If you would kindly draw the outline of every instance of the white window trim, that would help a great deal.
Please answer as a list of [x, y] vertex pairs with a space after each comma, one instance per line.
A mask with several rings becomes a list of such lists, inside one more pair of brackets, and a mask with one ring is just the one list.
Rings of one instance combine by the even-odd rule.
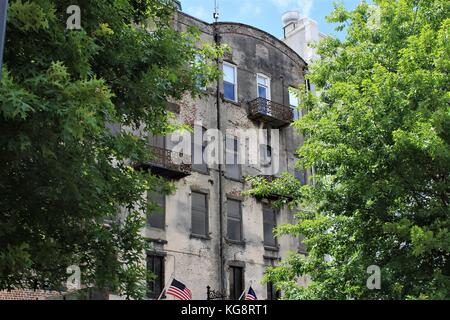
[[230, 67], [234, 69], [234, 93], [235, 99], [233, 100], [226, 98], [226, 99], [231, 101], [238, 102], [238, 86], [237, 75], [238, 69], [236, 65], [227, 62], [223, 62], [224, 67], [225, 65]]
[[271, 100], [271, 79], [270, 77], [266, 75], [261, 73], [257, 73], [256, 78], [256, 85], [257, 83], [256, 89], [257, 93], [257, 97], [259, 97], [259, 86], [258, 79], [259, 77], [264, 78], [268, 81], [267, 91], [268, 93], [268, 97], [265, 99], [270, 100]]

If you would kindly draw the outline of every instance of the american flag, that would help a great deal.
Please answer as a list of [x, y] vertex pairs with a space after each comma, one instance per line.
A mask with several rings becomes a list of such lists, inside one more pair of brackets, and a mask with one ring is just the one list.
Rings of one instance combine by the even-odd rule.
[[258, 300], [255, 292], [252, 287], [250, 287], [248, 293], [246, 295], [245, 300], [251, 300], [249, 301]]
[[174, 296], [179, 299], [182, 300], [192, 300], [192, 292], [182, 283], [174, 279], [171, 285], [167, 291], [167, 294], [170, 295]]

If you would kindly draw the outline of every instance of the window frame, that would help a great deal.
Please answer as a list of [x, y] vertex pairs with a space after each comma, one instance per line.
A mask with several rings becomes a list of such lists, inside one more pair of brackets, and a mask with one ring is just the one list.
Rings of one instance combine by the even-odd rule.
[[[156, 214], [161, 214], [163, 217], [163, 223], [162, 227], [155, 227], [150, 224], [150, 220], [154, 213], [148, 213], [150, 214], [147, 218], [147, 227], [151, 229], [161, 230], [165, 231], [166, 229], [166, 223], [167, 203], [166, 194], [163, 194], [162, 196], [163, 202], [163, 206], [161, 207], [162, 211], [161, 213], [157, 212]], [[151, 195], [159, 192], [156, 191], [152, 192], [147, 192], [147, 201], [151, 201], [150, 200]], [[154, 201], [152, 198], [151, 200]]]
[[[242, 173], [242, 165], [238, 164], [239, 162], [240, 141], [238, 137], [233, 137], [233, 139], [229, 138], [231, 139], [226, 139], [226, 143], [225, 148], [227, 154], [230, 150], [228, 148], [228, 141], [232, 140], [233, 141], [233, 160], [236, 160], [238, 163], [234, 164], [226, 164], [225, 167], [225, 177], [231, 180], [241, 182], [243, 178]], [[236, 167], [238, 172], [238, 177], [231, 176], [229, 173], [230, 172], [229, 168], [231, 167]]]
[[[243, 243], [244, 241], [243, 228], [243, 201], [239, 199], [231, 198], [227, 198], [227, 240], [231, 242], [238, 243]], [[239, 231], [240, 239], [234, 239], [230, 238], [229, 229], [229, 220], [236, 221], [234, 222], [239, 222]], [[230, 208], [229, 203], [231, 202], [235, 202], [239, 204], [239, 207], [238, 218], [230, 216], [229, 212]]]
[[[152, 299], [158, 299], [164, 289], [165, 283], [165, 255], [160, 253], [154, 252], [147, 252], [146, 259], [146, 269], [156, 275], [159, 282], [160, 288], [160, 292], [152, 292], [151, 294], [150, 287], [150, 283], [157, 281], [156, 279], [151, 280], [147, 280], [147, 293], [146, 291], [147, 298]], [[160, 269], [160, 275], [156, 274], [155, 270], [154, 272], [155, 266], [154, 259], [159, 259], [161, 268]], [[152, 270], [150, 270], [149, 265], [149, 258], [153, 259], [153, 266]]]
[[267, 82], [268, 84], [266, 88], [267, 90], [267, 97], [263, 99], [270, 100], [271, 100], [271, 77], [266, 75], [262, 73], [257, 73], [256, 75], [257, 93], [257, 97], [260, 98], [264, 98], [259, 96], [259, 88], [260, 84], [259, 82], [259, 78], [263, 78], [268, 81]]
[[[231, 265], [229, 266], [230, 272], [230, 280], [229, 278], [230, 284], [230, 300], [232, 300], [237, 301], [245, 290], [245, 269], [243, 266]], [[240, 270], [241, 274], [241, 276], [239, 280], [240, 284], [240, 292], [238, 292], [236, 285], [236, 276], [235, 272], [236, 270]], [[235, 295], [237, 294], [238, 296]]]
[[[302, 112], [300, 108], [299, 107], [300, 102], [300, 98], [294, 95], [291, 90], [295, 90], [298, 91], [297, 87], [291, 86], [288, 88], [289, 98], [289, 104], [291, 108], [293, 111], [294, 116], [294, 120], [298, 120], [302, 118]], [[297, 105], [294, 106], [292, 103], [291, 98], [292, 98], [296, 99]]]
[[[192, 170], [199, 173], [207, 175], [209, 175], [209, 168], [208, 163], [205, 159], [205, 152], [208, 144], [205, 140], [205, 135], [207, 131], [206, 127], [202, 127], [202, 143], [201, 147], [202, 155], [202, 160], [203, 164], [201, 165], [195, 164], [195, 152], [199, 145], [195, 144], [194, 133], [192, 133], [191, 138], [191, 154]], [[198, 167], [203, 165], [203, 168]]]
[[[227, 62], [224, 61], [223, 63], [223, 67], [222, 68], [224, 73], [223, 80], [223, 85], [224, 99], [230, 101], [237, 103], [238, 101], [238, 75], [237, 77], [238, 70], [237, 65]], [[234, 82], [233, 84], [227, 81], [225, 81], [225, 66], [230, 67], [234, 70]], [[225, 83], [231, 84], [234, 85], [234, 99], [231, 99], [225, 96]]]
[[[265, 247], [267, 248], [274, 249], [278, 250], [279, 248], [278, 244], [278, 240], [273, 233], [273, 231], [277, 226], [277, 210], [273, 208], [269, 205], [264, 204], [263, 207], [262, 214], [263, 212], [263, 242]], [[271, 234], [273, 238], [273, 243], [270, 243], [266, 241], [266, 224], [267, 226], [268, 222], [266, 219], [266, 210], [271, 210], [273, 215], [273, 225], [272, 223], [273, 228], [271, 228]]]
[[[191, 237], [197, 238], [208, 239], [209, 239], [210, 232], [209, 225], [209, 194], [210, 193], [199, 190], [192, 190], [191, 193]], [[205, 197], [205, 234], [199, 234], [194, 232], [193, 229], [193, 216], [194, 208], [193, 195], [196, 194], [201, 195]]]

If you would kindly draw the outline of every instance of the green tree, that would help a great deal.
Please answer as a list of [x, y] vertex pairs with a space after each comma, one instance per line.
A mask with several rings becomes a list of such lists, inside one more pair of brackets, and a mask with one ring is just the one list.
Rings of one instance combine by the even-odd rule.
[[[171, 124], [172, 115], [166, 111], [166, 102], [188, 93], [194, 96], [200, 94], [199, 79], [206, 82], [216, 76], [213, 58], [217, 52], [212, 48], [197, 48], [198, 32], [191, 30], [183, 33], [175, 31], [172, 24], [174, 8], [171, 0], [32, 0], [11, 0], [8, 16], [5, 60], [6, 66], [0, 88], [0, 263], [0, 290], [16, 288], [60, 288], [67, 278], [66, 267], [73, 265], [81, 266], [83, 284], [109, 290], [135, 298], [142, 298], [145, 294], [145, 281], [148, 276], [143, 259], [147, 244], [140, 232], [145, 223], [146, 200], [143, 194], [166, 182], [145, 172], [134, 170], [131, 164], [150, 159], [147, 134], [164, 134], [177, 127]], [[75, 4], [81, 8], [81, 30], [66, 30], [67, 8]], [[131, 133], [143, 128], [147, 133], [139, 136]], [[194, 63], [200, 54], [205, 64]]]
[[[315, 168], [314, 182], [299, 189], [288, 175], [270, 186], [252, 178], [253, 187], [249, 194], [266, 196], [268, 192], [286, 196], [295, 189], [294, 200], [284, 198], [275, 205], [289, 205], [297, 210], [298, 224], [281, 226], [275, 231], [279, 235], [305, 236], [309, 255], [303, 256], [294, 253], [278, 267], [269, 270], [265, 277], [286, 292], [286, 299], [450, 299], [450, 96], [449, 92], [450, 46], [450, 3], [445, 0], [375, 0], [375, 7], [363, 2], [353, 11], [347, 11], [339, 4], [328, 20], [338, 24], [338, 29], [348, 31], [344, 41], [327, 37], [317, 48], [321, 59], [311, 66], [311, 81], [317, 85], [321, 93], [319, 97], [303, 92], [301, 106], [310, 112], [294, 125], [309, 139], [298, 151], [300, 159], [299, 168]], [[366, 284], [369, 277], [368, 267], [374, 265], [381, 267], [381, 290], [369, 290]], [[299, 275], [310, 275], [310, 284], [306, 289], [297, 285], [296, 280]]]

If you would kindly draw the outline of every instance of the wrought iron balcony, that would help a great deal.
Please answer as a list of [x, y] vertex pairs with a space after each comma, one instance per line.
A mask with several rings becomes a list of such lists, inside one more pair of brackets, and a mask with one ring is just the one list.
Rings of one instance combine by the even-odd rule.
[[269, 124], [276, 128], [287, 126], [293, 122], [294, 116], [293, 111], [290, 107], [280, 104], [274, 102], [263, 98], [257, 98], [249, 103], [248, 117], [252, 120], [258, 120]]
[[181, 179], [190, 175], [192, 170], [192, 165], [184, 162], [180, 163], [174, 160], [177, 158], [181, 160], [184, 158], [182, 154], [178, 156], [173, 152], [167, 149], [151, 146], [150, 147], [153, 157], [152, 159], [141, 164], [137, 167], [144, 169], [150, 170], [153, 174], [165, 177], [171, 179]]

